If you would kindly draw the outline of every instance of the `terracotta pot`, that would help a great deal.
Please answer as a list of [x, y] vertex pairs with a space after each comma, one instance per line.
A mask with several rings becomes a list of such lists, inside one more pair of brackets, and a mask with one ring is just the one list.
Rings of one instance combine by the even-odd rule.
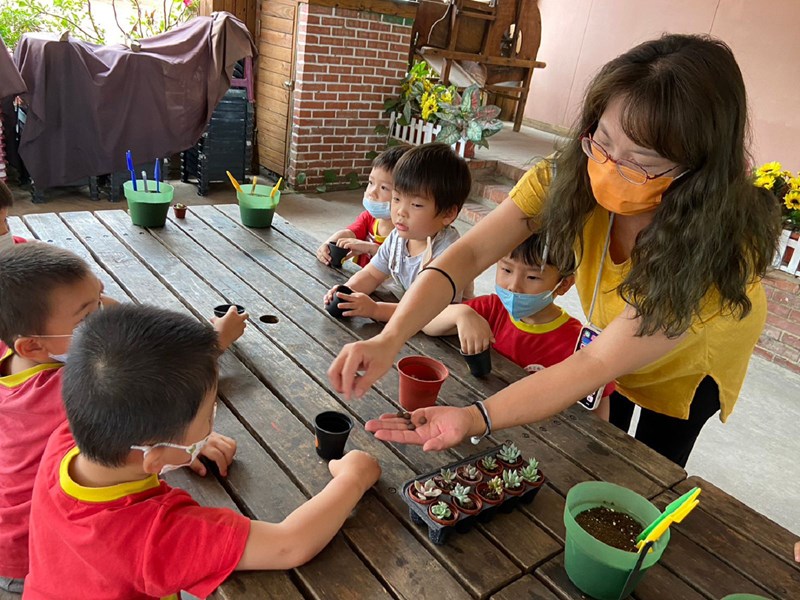
[[435, 522], [441, 525], [446, 526], [451, 526], [455, 524], [459, 517], [459, 510], [451, 503], [447, 503], [451, 511], [451, 519], [447, 520], [443, 520], [436, 517], [432, 512], [433, 504], [429, 505], [428, 510], [428, 516]]
[[513, 470], [517, 469], [523, 465], [523, 461], [520, 455], [514, 463], [509, 463], [496, 456], [497, 462], [502, 465], [505, 469], [509, 470]]
[[401, 359], [397, 364], [399, 375], [399, 403], [406, 410], [411, 412], [419, 408], [430, 407], [435, 404], [440, 388], [449, 374], [445, 365], [434, 359], [423, 356], [411, 356]]
[[475, 486], [483, 480], [483, 476], [479, 469], [477, 480], [471, 480], [464, 476], [465, 465], [460, 467], [458, 467], [456, 472], [457, 478], [463, 485], [470, 486]]
[[488, 498], [485, 494], [488, 489], [488, 485], [485, 481], [477, 485], [476, 491], [478, 495], [484, 503], [492, 506], [496, 506], [502, 503], [504, 499], [504, 494], [498, 499]]
[[504, 486], [504, 489], [507, 494], [511, 496], [521, 496], [526, 489], [524, 484], [522, 484], [517, 488], [509, 488]]
[[476, 465], [479, 470], [483, 473], [486, 479], [491, 479], [492, 477], [500, 475], [502, 473], [503, 469], [502, 465], [498, 463], [497, 468], [492, 471], [487, 470], [483, 465], [482, 459], [477, 461]]
[[449, 484], [446, 484], [441, 476], [442, 475], [437, 475], [433, 478], [435, 485], [445, 493], [448, 493], [453, 490], [457, 482], [455, 481]]
[[173, 205], [173, 209], [175, 217], [179, 219], [184, 219], [186, 215], [187, 207], [185, 206], [182, 207], [174, 206]]
[[464, 158], [475, 158], [475, 144], [471, 141], [467, 140], [465, 145], [464, 152]]
[[412, 499], [416, 503], [422, 505], [430, 505], [439, 500], [439, 497], [431, 498], [419, 498], [416, 494], [413, 484], [408, 488], [407, 493], [408, 497]]
[[468, 516], [471, 516], [477, 514], [481, 511], [483, 506], [483, 502], [481, 498], [476, 494], [469, 494], [469, 498], [473, 500], [474, 505], [474, 509], [468, 509], [464, 507], [456, 500], [453, 501], [453, 504], [457, 507], [459, 511]]

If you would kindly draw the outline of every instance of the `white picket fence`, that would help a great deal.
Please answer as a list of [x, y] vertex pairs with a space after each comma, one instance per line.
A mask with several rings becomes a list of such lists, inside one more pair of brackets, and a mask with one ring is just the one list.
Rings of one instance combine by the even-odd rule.
[[[779, 249], [773, 262], [773, 266], [789, 273], [800, 278], [800, 240], [791, 238], [791, 232], [784, 229], [779, 240]], [[784, 258], [789, 248], [794, 249], [789, 259]]]
[[[409, 125], [405, 126], [397, 123], [398, 112], [390, 114], [390, 126], [389, 124], [390, 137], [411, 145], [421, 145], [435, 141], [435, 138], [441, 130], [441, 126], [412, 117]], [[460, 156], [464, 156], [466, 145], [466, 139], [462, 138], [451, 146]]]

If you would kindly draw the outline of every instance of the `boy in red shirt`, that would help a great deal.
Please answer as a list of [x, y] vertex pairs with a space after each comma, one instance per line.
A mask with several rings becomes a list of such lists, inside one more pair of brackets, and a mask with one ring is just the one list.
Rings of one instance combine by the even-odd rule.
[[317, 249], [316, 256], [320, 262], [329, 265], [331, 260], [328, 243], [336, 242], [337, 246], [350, 250], [348, 257], [357, 257], [357, 263], [361, 268], [365, 267], [394, 228], [391, 218], [390, 208], [393, 185], [393, 170], [398, 161], [410, 148], [406, 146], [396, 146], [386, 150], [374, 159], [367, 186], [362, 203], [365, 209], [352, 224], [345, 229], [337, 231], [333, 234]]
[[12, 236], [7, 223], [7, 219], [9, 210], [13, 205], [13, 194], [6, 184], [0, 179], [0, 251], [11, 247], [15, 244], [23, 243], [28, 240], [17, 236]]
[[[550, 257], [544, 265], [542, 242], [537, 234], [533, 234], [509, 255], [500, 260], [496, 267], [496, 294], [481, 296], [457, 305], [450, 305], [424, 328], [423, 332], [430, 336], [459, 335], [462, 352], [467, 355], [480, 353], [491, 346], [499, 353], [531, 373], [541, 370], [562, 361], [573, 353], [582, 327], [579, 321], [553, 303], [556, 296], [565, 294], [574, 283], [575, 257]], [[603, 398], [594, 413], [608, 421], [608, 396], [614, 391], [614, 383], [609, 383], [603, 391]]]
[[[23, 579], [28, 571], [28, 530], [31, 499], [36, 472], [49, 437], [66, 419], [61, 398], [61, 368], [66, 360], [74, 329], [90, 314], [113, 301], [104, 297], [102, 284], [83, 260], [69, 251], [44, 243], [29, 243], [14, 246], [0, 254], [0, 589], [22, 593]], [[234, 308], [233, 315], [217, 320], [221, 344], [226, 345], [240, 335], [244, 328], [243, 315], [236, 315]]]
[[25, 583], [25, 599], [67, 600], [93, 598], [158, 599], [184, 591], [205, 598], [235, 570], [288, 569], [306, 563], [328, 544], [359, 500], [381, 475], [378, 463], [366, 453], [355, 451], [328, 463], [333, 479], [320, 493], [277, 524], [251, 520], [231, 510], [199, 506], [188, 493], [160, 481], [157, 474], [190, 464], [204, 447], [225, 476], [236, 450], [234, 442], [213, 432], [218, 375], [216, 360], [219, 353], [217, 338], [211, 328], [190, 317], [154, 307], [123, 305], [93, 314], [76, 333], [64, 374], [63, 393], [68, 422], [50, 438], [35, 485], [31, 516], [30, 571]]

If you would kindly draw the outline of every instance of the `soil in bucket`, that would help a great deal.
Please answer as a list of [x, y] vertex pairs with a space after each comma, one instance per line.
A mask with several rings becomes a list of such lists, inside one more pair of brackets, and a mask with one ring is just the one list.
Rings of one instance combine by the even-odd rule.
[[595, 538], [611, 546], [627, 552], [637, 552], [636, 539], [644, 528], [640, 523], [628, 515], [608, 508], [600, 506], [584, 511], [576, 516], [575, 520], [581, 527]]

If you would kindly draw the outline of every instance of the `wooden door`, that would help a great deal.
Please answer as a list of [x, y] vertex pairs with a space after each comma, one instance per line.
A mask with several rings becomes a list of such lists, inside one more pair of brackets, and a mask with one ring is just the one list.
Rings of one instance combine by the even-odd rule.
[[281, 176], [285, 175], [291, 128], [291, 98], [293, 90], [296, 17], [298, 6], [297, 0], [264, 0], [261, 5], [260, 30], [258, 41], [259, 56], [256, 92], [256, 118], [258, 134], [258, 152], [260, 164]]

